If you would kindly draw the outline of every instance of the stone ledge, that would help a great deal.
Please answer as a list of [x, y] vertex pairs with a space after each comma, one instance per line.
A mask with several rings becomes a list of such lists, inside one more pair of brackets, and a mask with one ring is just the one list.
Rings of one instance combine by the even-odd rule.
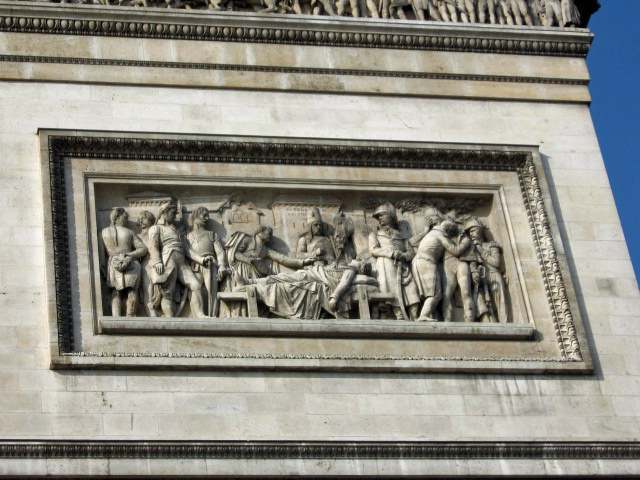
[[535, 331], [533, 324], [474, 324], [455, 322], [444, 322], [430, 323], [390, 320], [335, 319], [307, 320], [249, 317], [243, 318], [208, 318], [196, 319], [133, 317], [99, 317], [99, 325], [103, 333], [114, 334], [143, 334], [257, 336], [346, 337], [391, 337], [510, 340], [526, 340], [532, 338]]

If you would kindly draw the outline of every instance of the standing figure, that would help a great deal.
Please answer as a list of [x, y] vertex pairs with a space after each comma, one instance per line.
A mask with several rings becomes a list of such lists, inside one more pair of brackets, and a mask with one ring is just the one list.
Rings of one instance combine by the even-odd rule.
[[412, 238], [409, 242], [418, 248], [412, 263], [412, 269], [421, 297], [424, 301], [418, 321], [437, 321], [436, 314], [436, 309], [442, 298], [442, 267], [440, 263], [445, 251], [456, 256], [469, 247], [471, 243], [469, 239], [465, 237], [460, 244], [455, 244], [452, 239], [457, 233], [457, 226], [450, 220], [443, 221], [444, 217], [436, 208], [430, 208], [427, 212], [427, 227], [423, 233]]
[[102, 271], [106, 278], [108, 288], [112, 289], [111, 296], [111, 306], [112, 316], [121, 316], [123, 297], [126, 292], [126, 316], [135, 316], [139, 300], [138, 291], [141, 275], [141, 267], [138, 260], [146, 255], [148, 251], [141, 239], [131, 230], [125, 226], [128, 220], [128, 215], [125, 209], [121, 207], [115, 207], [110, 214], [110, 226], [103, 229], [100, 238], [102, 244], [99, 249]]
[[315, 207], [308, 212], [307, 220], [308, 226], [308, 231], [300, 236], [297, 247], [296, 258], [303, 259], [313, 257], [317, 259], [321, 263], [330, 263], [336, 260], [334, 255], [332, 243], [330, 239], [324, 232], [324, 228], [322, 218], [319, 209]]
[[499, 23], [496, 16], [497, 0], [478, 0], [477, 9], [479, 23], [487, 23], [487, 16], [490, 24], [495, 24]]
[[442, 21], [442, 18], [437, 8], [434, 3], [434, 0], [412, 0], [412, 4], [417, 18], [419, 20], [425, 20]]
[[[377, 279], [381, 292], [393, 293], [394, 297], [390, 304], [396, 319], [413, 320], [417, 318], [420, 299], [418, 289], [411, 273], [410, 262], [416, 254], [408, 241], [397, 229], [397, 218], [394, 206], [387, 202], [376, 209], [373, 216], [379, 223], [378, 230], [369, 234], [369, 252], [376, 260]], [[407, 305], [409, 309], [408, 315], [406, 309]]]
[[[183, 294], [182, 300], [178, 295], [178, 284], [183, 285], [191, 297], [190, 302], [191, 314], [196, 317], [204, 317], [202, 290], [202, 284], [188, 265], [181, 236], [174, 222], [177, 215], [177, 207], [175, 203], [169, 202], [161, 206], [156, 224], [149, 229], [150, 247], [150, 262], [154, 270], [153, 283], [160, 285], [162, 290], [161, 309], [165, 317], [172, 317], [180, 314], [186, 298]], [[174, 308], [177, 300], [180, 307]]]
[[478, 315], [480, 321], [507, 323], [511, 322], [508, 306], [506, 281], [505, 280], [502, 250], [498, 242], [485, 242], [484, 227], [479, 219], [471, 217], [464, 226], [474, 244], [478, 258], [477, 262], [472, 262], [471, 266], [475, 293], [477, 297]]
[[[279, 273], [279, 265], [297, 269], [315, 264], [320, 258], [313, 256], [302, 258], [292, 258], [277, 252], [268, 246], [273, 236], [273, 231], [271, 227], [261, 226], [251, 235], [243, 232], [236, 232], [230, 236], [225, 246], [228, 265], [232, 273], [224, 278], [222, 284], [222, 291], [233, 291], [236, 287], [250, 283], [260, 278]], [[229, 306], [221, 310], [221, 316], [230, 316], [234, 317], [247, 316], [247, 310], [246, 305], [235, 302], [229, 302]]]
[[223, 246], [216, 233], [206, 229], [206, 225], [209, 219], [209, 211], [205, 206], [199, 206], [190, 215], [189, 222], [193, 229], [187, 236], [185, 245], [186, 255], [191, 261], [191, 267], [199, 281], [203, 282], [207, 293], [207, 314], [211, 317], [217, 316], [218, 306], [217, 294], [218, 290], [218, 284], [229, 271]]
[[[153, 268], [150, 262], [150, 255], [147, 253], [141, 260], [142, 273], [141, 284], [141, 294], [143, 306], [148, 317], [157, 317], [157, 310], [160, 306], [161, 293], [159, 286], [155, 284], [151, 281]], [[141, 228], [141, 232], [139, 236], [149, 251], [150, 246], [149, 231], [156, 221], [155, 216], [150, 212], [145, 210], [140, 213], [136, 221], [137, 225]]]
[[578, 27], [580, 24], [580, 13], [576, 5], [574, 0], [561, 0], [562, 20], [563, 20], [561, 26], [570, 27]]
[[[453, 302], [456, 291], [459, 290], [462, 302], [464, 313], [464, 322], [473, 322], [475, 319], [475, 310], [474, 299], [472, 295], [471, 278], [471, 270], [470, 263], [475, 260], [473, 243], [465, 240], [466, 236], [464, 236], [456, 243], [460, 244], [464, 244], [468, 247], [462, 251], [451, 252], [447, 250], [444, 255], [444, 272], [442, 309], [444, 321], [449, 322], [453, 321], [454, 306]], [[461, 231], [454, 222], [449, 233], [451, 238], [459, 236]]]

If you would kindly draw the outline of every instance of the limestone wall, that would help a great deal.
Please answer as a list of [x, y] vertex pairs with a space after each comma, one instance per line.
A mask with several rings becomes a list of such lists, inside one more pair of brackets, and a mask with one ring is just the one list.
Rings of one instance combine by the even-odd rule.
[[[0, 64], [2, 116], [0, 120], [0, 200], [4, 209], [0, 254], [0, 431], [2, 439], [185, 440], [503, 441], [636, 441], [640, 435], [640, 359], [640, 326], [638, 289], [591, 119], [586, 91], [560, 102], [528, 97], [535, 89], [557, 88], [514, 84], [496, 86], [517, 99], [472, 98], [461, 93], [484, 83], [456, 80], [453, 92], [444, 96], [439, 86], [429, 86], [417, 96], [381, 95], [373, 91], [353, 93], [316, 92], [313, 84], [304, 91], [269, 91], [250, 84], [218, 88], [214, 78], [195, 87], [177, 88], [161, 85], [170, 75], [187, 84], [179, 71], [158, 69], [157, 80], [138, 81], [135, 69], [112, 82], [101, 83], [117, 69], [54, 64], [45, 74], [41, 63]], [[592, 375], [409, 374], [371, 373], [50, 370], [38, 128], [203, 134], [250, 135], [495, 144], [539, 145], [595, 369]], [[640, 473], [638, 462], [607, 460], [419, 460], [228, 461], [198, 459], [173, 462], [39, 459], [0, 459], [0, 473], [166, 473], [171, 469], [180, 474], [259, 473], [376, 474], [440, 472], [453, 474]], [[41, 35], [35, 42], [63, 49], [79, 39]], [[567, 59], [539, 58], [513, 60], [525, 69], [541, 61], [550, 70]], [[144, 48], [143, 40], [124, 40], [116, 56], [133, 46]], [[13, 33], [3, 33], [0, 42], [4, 47], [16, 41]], [[585, 72], [584, 59], [572, 61], [576, 69]], [[90, 82], [83, 81], [89, 67], [95, 70]]]

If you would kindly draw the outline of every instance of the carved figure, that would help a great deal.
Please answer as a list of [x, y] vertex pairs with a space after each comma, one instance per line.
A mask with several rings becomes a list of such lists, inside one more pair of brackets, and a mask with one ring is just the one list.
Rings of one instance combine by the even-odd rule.
[[[186, 294], [190, 293], [190, 304], [192, 315], [196, 317], [204, 317], [202, 290], [202, 284], [188, 265], [182, 238], [178, 229], [174, 223], [177, 215], [177, 207], [175, 203], [169, 201], [160, 207], [159, 216], [154, 226], [149, 229], [150, 247], [150, 262], [154, 268], [152, 282], [161, 286], [162, 296], [160, 304], [164, 317], [179, 316], [186, 299]], [[186, 289], [181, 299], [178, 295], [178, 284], [183, 285]], [[179, 305], [176, 309], [175, 306], [177, 302]]]
[[[225, 246], [227, 261], [231, 271], [231, 275], [227, 275], [222, 282], [222, 291], [232, 291], [236, 288], [250, 283], [256, 279], [279, 273], [279, 265], [297, 269], [314, 264], [318, 261], [318, 257], [312, 256], [304, 258], [292, 258], [275, 251], [268, 246], [273, 234], [272, 227], [260, 226], [252, 235], [242, 232], [235, 232], [228, 240]], [[224, 309], [229, 316], [247, 316], [246, 306], [235, 302], [229, 302], [229, 306]]]
[[280, 273], [251, 281], [256, 287], [256, 294], [268, 308], [270, 312], [278, 316], [289, 318], [310, 319], [319, 319], [323, 310], [333, 314], [338, 318], [348, 318], [350, 303], [350, 286], [356, 283], [369, 284], [376, 283], [373, 279], [361, 274], [366, 272], [366, 266], [363, 261], [354, 260], [348, 265], [341, 265], [336, 263], [329, 265], [313, 265], [306, 269], [290, 273]]
[[473, 217], [465, 223], [464, 227], [474, 244], [477, 255], [477, 261], [471, 263], [471, 271], [474, 284], [474, 297], [476, 298], [477, 314], [479, 320], [484, 321], [507, 323], [511, 321], [508, 307], [506, 283], [504, 273], [502, 250], [498, 242], [485, 242], [484, 227], [479, 219]]
[[423, 233], [412, 238], [409, 242], [418, 248], [412, 263], [412, 269], [420, 294], [424, 301], [418, 321], [437, 321], [436, 314], [436, 309], [442, 298], [442, 268], [440, 264], [445, 250], [454, 256], [458, 256], [469, 247], [471, 243], [469, 239], [465, 238], [457, 245], [452, 239], [458, 232], [456, 225], [451, 220], [444, 220], [444, 216], [435, 208], [431, 208], [426, 212], [427, 218], [427, 227]]
[[292, 0], [291, 10], [295, 13], [300, 14], [309, 14], [318, 15], [325, 13], [328, 15], [335, 16], [336, 14], [333, 0], [307, 0], [309, 4], [301, 4], [301, 0]]
[[110, 226], [103, 229], [100, 237], [102, 245], [99, 249], [103, 274], [106, 278], [107, 286], [111, 291], [111, 309], [113, 317], [122, 315], [122, 303], [124, 294], [126, 293], [126, 316], [135, 316], [139, 300], [138, 291], [141, 275], [141, 266], [138, 260], [146, 255], [148, 251], [141, 239], [131, 230], [125, 226], [128, 220], [128, 214], [124, 208], [115, 207], [110, 214]]
[[[462, 302], [464, 313], [464, 322], [471, 322], [475, 320], [475, 312], [474, 299], [472, 295], [470, 262], [475, 260], [472, 242], [466, 242], [463, 236], [457, 243], [461, 244], [466, 243], [468, 248], [461, 253], [455, 254], [447, 250], [444, 255], [444, 276], [443, 289], [442, 310], [444, 321], [449, 322], [453, 321], [454, 306], [453, 301], [456, 290], [459, 290]], [[452, 238], [460, 233], [458, 226], [454, 223], [450, 233]]]
[[212, 317], [217, 316], [218, 306], [217, 292], [219, 283], [226, 274], [231, 272], [227, 267], [227, 262], [223, 246], [216, 233], [205, 229], [209, 218], [209, 210], [202, 206], [196, 208], [191, 214], [189, 221], [193, 229], [187, 236], [185, 245], [187, 257], [191, 260], [191, 267], [199, 281], [204, 284], [207, 295], [207, 314]]
[[[369, 252], [376, 260], [375, 264], [380, 291], [393, 293], [394, 297], [390, 305], [397, 319], [416, 320], [420, 299], [417, 287], [411, 273], [410, 263], [415, 255], [413, 248], [397, 229], [397, 218], [394, 206], [387, 202], [376, 209], [373, 216], [379, 223], [378, 230], [369, 234]], [[405, 306], [409, 309], [408, 315]]]
[[[157, 317], [157, 310], [160, 306], [161, 293], [159, 286], [151, 281], [153, 267], [150, 263], [150, 255], [147, 253], [141, 260], [142, 273], [140, 290], [141, 292], [142, 302], [147, 316], [153, 317]], [[145, 210], [140, 213], [136, 221], [137, 225], [141, 228], [141, 232], [139, 236], [149, 251], [150, 246], [149, 231], [156, 221], [155, 216], [150, 212]]]
[[296, 256], [301, 259], [313, 257], [317, 258], [317, 261], [321, 263], [329, 263], [335, 261], [335, 256], [331, 240], [324, 232], [324, 227], [321, 215], [318, 208], [313, 208], [308, 213], [307, 219], [308, 225], [308, 232], [300, 236], [298, 242]]

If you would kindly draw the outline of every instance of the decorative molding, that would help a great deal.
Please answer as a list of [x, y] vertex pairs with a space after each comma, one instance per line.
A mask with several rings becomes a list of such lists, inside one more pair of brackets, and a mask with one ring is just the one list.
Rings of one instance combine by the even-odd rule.
[[139, 38], [258, 43], [344, 47], [400, 49], [579, 57], [586, 57], [593, 37], [588, 31], [580, 29], [546, 28], [458, 24], [435, 22], [392, 22], [374, 19], [337, 17], [296, 16], [226, 12], [190, 14], [176, 9], [144, 11], [138, 8], [117, 8], [86, 6], [40, 5], [0, 6], [0, 32]]
[[380, 360], [419, 360], [579, 362], [583, 360], [538, 179], [531, 152], [526, 150], [492, 149], [455, 149], [400, 146], [352, 145], [322, 143], [298, 143], [275, 138], [273, 142], [169, 139], [157, 138], [79, 135], [75, 136], [51, 134], [49, 138], [49, 158], [55, 274], [56, 308], [60, 356], [165, 357], [198, 358], [206, 355], [183, 353], [159, 353], [83, 352], [74, 350], [71, 304], [67, 217], [65, 199], [64, 158], [87, 158], [105, 160], [121, 159], [155, 161], [287, 165], [301, 165], [347, 167], [505, 171], [517, 173], [545, 286], [552, 320], [556, 330], [560, 357], [546, 358], [494, 358], [448, 357], [444, 358], [414, 357], [343, 356], [232, 354], [206, 354], [208, 358], [232, 358]]
[[572, 79], [541, 77], [534, 77], [464, 74], [425, 72], [342, 69], [271, 66], [230, 64], [193, 63], [132, 60], [105, 59], [18, 55], [0, 55], [0, 62], [63, 64], [129, 67], [209, 70], [226, 71], [243, 71], [269, 73], [328, 75], [362, 76], [381, 77], [423, 79], [521, 83], [588, 86], [590, 81], [586, 79]]
[[434, 442], [397, 442], [329, 441], [325, 442], [303, 441], [99, 441], [86, 440], [66, 441], [32, 441], [13, 440], [0, 443], [0, 458], [113, 459], [143, 458], [148, 459], [238, 459], [246, 460], [297, 459], [517, 459], [534, 459], [635, 460], [640, 459], [640, 442]]

